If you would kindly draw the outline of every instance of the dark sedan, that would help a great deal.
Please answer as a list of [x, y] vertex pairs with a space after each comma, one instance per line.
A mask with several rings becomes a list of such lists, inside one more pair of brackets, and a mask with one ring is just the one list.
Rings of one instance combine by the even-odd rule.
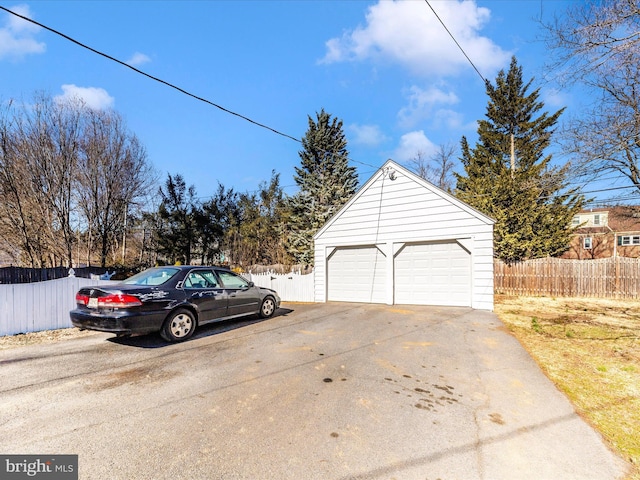
[[275, 291], [257, 286], [231, 271], [216, 267], [184, 266], [168, 266], [148, 269], [117, 284], [82, 288], [76, 295], [77, 308], [70, 312], [72, 324], [77, 328], [116, 333], [121, 336], [159, 332], [166, 341], [181, 341], [190, 337], [198, 325], [256, 314], [263, 318], [271, 317], [280, 305], [280, 298]]

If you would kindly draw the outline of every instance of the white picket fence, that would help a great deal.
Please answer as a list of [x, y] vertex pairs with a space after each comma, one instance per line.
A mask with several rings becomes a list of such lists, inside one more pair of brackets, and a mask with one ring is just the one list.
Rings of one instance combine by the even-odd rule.
[[64, 278], [35, 283], [21, 284], [0, 284], [0, 336], [72, 327], [69, 315], [69, 311], [75, 308], [75, 294], [81, 287], [114, 283], [110, 281], [71, 277]]
[[263, 287], [275, 290], [283, 301], [296, 302], [314, 302], [314, 273], [303, 275], [295, 273], [283, 274], [268, 273], [254, 274], [247, 273], [242, 275], [257, 285]]
[[[111, 284], [116, 282], [103, 280], [69, 277], [60, 279], [28, 284], [0, 284], [0, 336], [15, 335], [15, 334], [72, 327], [69, 315], [69, 311], [75, 308], [75, 293], [84, 286]], [[304, 275], [292, 274], [270, 274], [243, 274], [247, 279], [259, 286], [275, 289], [283, 301], [314, 302], [313, 274]]]

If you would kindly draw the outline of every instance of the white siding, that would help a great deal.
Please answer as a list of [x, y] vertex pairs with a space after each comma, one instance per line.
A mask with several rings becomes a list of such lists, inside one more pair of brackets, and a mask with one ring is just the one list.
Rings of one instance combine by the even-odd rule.
[[[387, 249], [397, 253], [405, 243], [420, 243], [450, 240], [457, 240], [464, 244], [470, 245], [471, 259], [471, 307], [479, 309], [493, 310], [493, 221], [475, 210], [389, 160], [356, 194], [315, 236], [315, 299], [320, 302], [327, 301], [327, 258], [334, 248], [342, 246], [388, 245]], [[384, 172], [388, 168], [395, 169], [395, 179], [391, 180]], [[388, 270], [386, 275], [394, 275]]]

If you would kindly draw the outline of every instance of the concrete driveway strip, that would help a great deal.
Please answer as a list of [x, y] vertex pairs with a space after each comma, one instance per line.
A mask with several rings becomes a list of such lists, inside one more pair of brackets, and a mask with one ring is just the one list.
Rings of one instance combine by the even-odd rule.
[[100, 333], [46, 345], [36, 345], [0, 351], [0, 454], [78, 454], [80, 479], [509, 479], [623, 479], [627, 465], [609, 451], [598, 434], [577, 416], [572, 407], [492, 313], [458, 308], [331, 303], [327, 304], [284, 304], [275, 317], [265, 321], [252, 320], [204, 327], [187, 343], [166, 345], [156, 335], [122, 340]]

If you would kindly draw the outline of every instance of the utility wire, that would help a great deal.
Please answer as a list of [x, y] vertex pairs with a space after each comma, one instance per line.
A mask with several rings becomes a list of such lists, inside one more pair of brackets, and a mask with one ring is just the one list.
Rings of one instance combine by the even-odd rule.
[[171, 83], [149, 74], [105, 53], [95, 49], [61, 32], [20, 14], [14, 12], [3, 6], [0, 6], [0, 9], [62, 37], [71, 42], [94, 53], [113, 61], [153, 80], [163, 84], [195, 99], [215, 107], [229, 114], [233, 115], [260, 127], [268, 130], [272, 132], [300, 143], [300, 140], [294, 137], [240, 114], [223, 107], [220, 105], [191, 93]]
[[600, 189], [583, 192], [578, 192], [581, 194], [601, 193], [602, 192], [614, 191], [632, 188], [639, 188], [635, 185], [630, 185], [626, 186], [622, 186]]
[[445, 24], [429, 2], [429, 0], [425, 0], [425, 2], [429, 7], [433, 13], [449, 35], [460, 50], [471, 65], [483, 81], [483, 83], [487, 84], [487, 80], [483, 76], [470, 58], [461, 46], [457, 40]]
[[[224, 112], [242, 119], [250, 123], [301, 144], [301, 140], [267, 125], [254, 120], [246, 116], [233, 111], [204, 98], [191, 93], [186, 90], [160, 78], [156, 77], [130, 65], [112, 56], [91, 47], [59, 31], [13, 11], [5, 7], [0, 5], [0, 9], [6, 12], [38, 26], [48, 31], [60, 36], [73, 43], [94, 53], [128, 68], [150, 79], [165, 85], [199, 101], [203, 102], [219, 109]], [[353, 159], [348, 159], [356, 163], [376, 169], [378, 167]], [[321, 149], [317, 149], [325, 153], [333, 153]]]
[[[454, 36], [432, 6], [429, 1], [430, 0], [425, 0], [425, 2], [429, 7], [435, 16], [460, 50], [476, 72], [486, 85], [488, 82], [481, 73]], [[615, 187], [584, 192], [577, 192], [583, 194], [599, 193], [603, 192], [612, 191], [629, 188], [638, 188], [634, 185], [629, 186]], [[606, 167], [601, 167], [601, 170], [606, 170]], [[586, 172], [583, 176], [587, 176]], [[578, 181], [573, 184], [579, 183]], [[591, 171], [590, 174], [594, 174]]]
[[[130, 65], [112, 56], [91, 47], [59, 31], [25, 16], [19, 14], [5, 7], [0, 5], [0, 10], [4, 11], [31, 23], [36, 25], [94, 53], [128, 68], [150, 79], [165, 85], [199, 101], [203, 102], [219, 109], [224, 112], [242, 119], [257, 126], [299, 143], [303, 142], [299, 139], [267, 125], [256, 121], [246, 116], [233, 111], [211, 101], [197, 95], [193, 94], [186, 90], [160, 78], [156, 77]], [[486, 83], [487, 81], [483, 76], [429, 2], [429, 0], [425, 0], [426, 3], [446, 31], [482, 80]], [[617, 187], [609, 189], [597, 190], [581, 193], [594, 193], [622, 189], [631, 187]], [[376, 171], [380, 168], [351, 158], [350, 160], [359, 164], [370, 167]], [[326, 153], [331, 153], [323, 150]]]

